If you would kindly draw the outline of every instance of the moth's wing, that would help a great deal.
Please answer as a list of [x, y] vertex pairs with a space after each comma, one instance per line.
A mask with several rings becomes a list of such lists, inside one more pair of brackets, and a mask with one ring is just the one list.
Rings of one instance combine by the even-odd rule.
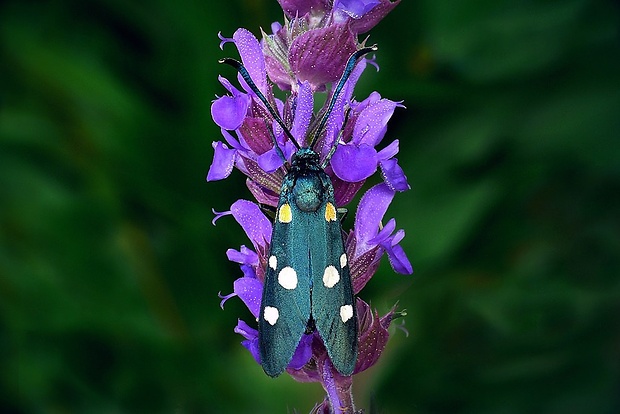
[[329, 177], [323, 173], [322, 180], [326, 188], [325, 193], [325, 201], [316, 213], [318, 217], [313, 221], [315, 228], [311, 229], [313, 235], [310, 251], [312, 270], [312, 314], [316, 328], [321, 336], [333, 365], [342, 375], [351, 375], [354, 369], [357, 358], [357, 332], [358, 328], [355, 302], [351, 281], [348, 261], [345, 253], [340, 220], [337, 217], [334, 201], [333, 188]]
[[310, 284], [307, 243], [308, 231], [306, 227], [307, 213], [300, 211], [292, 199], [290, 188], [293, 184], [285, 181], [276, 214], [267, 266], [259, 320], [259, 348], [262, 367], [267, 375], [274, 377], [282, 373], [290, 362], [302, 336], [305, 332], [310, 315]]

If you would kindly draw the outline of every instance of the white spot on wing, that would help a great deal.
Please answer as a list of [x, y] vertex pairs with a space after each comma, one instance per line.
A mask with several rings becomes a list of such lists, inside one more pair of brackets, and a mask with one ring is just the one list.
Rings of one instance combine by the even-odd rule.
[[340, 309], [340, 316], [343, 323], [345, 323], [350, 319], [353, 317], [353, 310], [352, 305], [342, 305]]
[[279, 312], [277, 308], [269, 306], [264, 307], [264, 312], [263, 314], [264, 318], [269, 324], [273, 326], [277, 321], [279, 317]]
[[330, 265], [331, 266], [327, 266], [324, 272], [323, 281], [325, 287], [330, 288], [334, 287], [338, 282], [340, 278], [338, 271], [334, 266]]
[[291, 266], [287, 266], [280, 271], [278, 275], [278, 281], [281, 286], [286, 289], [291, 290], [296, 289], [298, 281], [296, 272]]
[[347, 264], [347, 257], [345, 253], [343, 253], [340, 257], [340, 264], [341, 268], [344, 268]]
[[277, 257], [273, 255], [269, 257], [269, 267], [270, 267], [274, 270], [276, 270], [277, 266]]

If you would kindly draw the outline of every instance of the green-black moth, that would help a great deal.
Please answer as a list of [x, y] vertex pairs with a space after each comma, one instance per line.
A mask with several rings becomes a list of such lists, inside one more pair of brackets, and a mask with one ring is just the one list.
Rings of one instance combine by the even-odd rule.
[[344, 247], [343, 234], [335, 203], [334, 189], [330, 178], [324, 169], [335, 150], [338, 138], [323, 161], [313, 147], [323, 131], [339, 94], [359, 58], [377, 47], [362, 48], [350, 57], [311, 142], [308, 147], [300, 147], [280, 117], [254, 83], [242, 64], [232, 59], [220, 60], [235, 67], [248, 85], [283, 129], [298, 150], [292, 156], [288, 172], [283, 179], [275, 216], [265, 276], [263, 293], [258, 320], [259, 348], [262, 368], [270, 376], [275, 377], [282, 373], [290, 362], [302, 336], [316, 330], [322, 339], [332, 364], [340, 374], [347, 376], [353, 373], [357, 357], [357, 337], [358, 327], [355, 299], [351, 279], [348, 260]]

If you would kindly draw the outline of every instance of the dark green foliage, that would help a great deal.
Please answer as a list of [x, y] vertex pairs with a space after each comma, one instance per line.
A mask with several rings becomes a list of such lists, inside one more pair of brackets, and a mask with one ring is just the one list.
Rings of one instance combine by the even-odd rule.
[[[250, 197], [240, 173], [222, 183], [204, 183], [218, 129], [209, 118], [211, 99], [225, 91], [217, 81], [218, 59], [231, 54], [219, 51], [217, 31], [229, 36], [240, 25], [257, 33], [281, 16], [276, 1], [232, 2], [13, 1], [0, 4], [0, 353], [2, 406], [15, 412], [152, 412], [171, 413], [286, 412], [285, 400], [304, 413], [323, 397], [319, 386], [267, 378], [232, 331], [238, 316], [251, 320], [241, 301], [229, 300], [226, 313], [219, 310], [217, 292], [229, 293], [240, 270], [225, 259], [225, 248], [248, 242], [231, 217], [211, 226], [211, 208], [226, 210], [235, 199]], [[389, 99], [404, 100], [408, 110], [397, 110], [387, 134], [401, 141], [400, 161], [413, 189], [396, 198], [389, 213], [408, 234], [402, 244], [417, 271], [412, 277], [395, 275], [386, 264], [361, 295], [385, 312], [396, 300], [407, 310], [408, 338], [396, 330], [380, 363], [356, 379], [357, 405], [368, 407], [374, 394], [378, 413], [612, 413], [620, 411], [620, 86], [619, 12], [617, 2], [597, 0], [522, 1], [518, 2], [406, 0], [370, 33], [382, 71], [365, 73], [355, 93], [360, 100], [374, 89]]]

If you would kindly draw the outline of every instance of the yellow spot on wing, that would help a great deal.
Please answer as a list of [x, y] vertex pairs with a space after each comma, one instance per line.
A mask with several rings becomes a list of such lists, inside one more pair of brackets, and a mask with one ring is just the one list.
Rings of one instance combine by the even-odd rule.
[[279, 211], [278, 218], [279, 222], [284, 223], [290, 223], [292, 220], [292, 213], [290, 205], [286, 203], [281, 206]]
[[336, 214], [336, 210], [333, 204], [329, 202], [326, 205], [325, 213], [325, 217], [326, 221], [336, 221], [337, 219]]

